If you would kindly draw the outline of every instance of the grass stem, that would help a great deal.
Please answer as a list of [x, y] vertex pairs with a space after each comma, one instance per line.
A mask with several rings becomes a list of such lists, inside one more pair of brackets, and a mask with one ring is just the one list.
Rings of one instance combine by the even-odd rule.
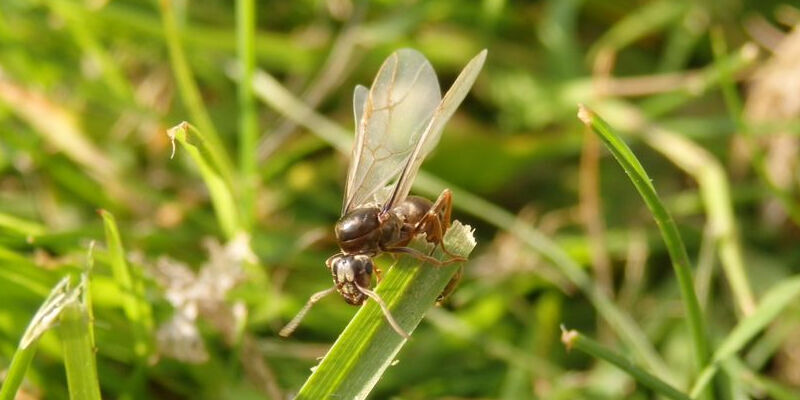
[[172, 0], [159, 0], [161, 12], [163, 29], [169, 54], [170, 61], [178, 85], [179, 93], [188, 110], [192, 120], [204, 134], [209, 146], [218, 150], [210, 154], [216, 163], [222, 170], [222, 174], [231, 181], [233, 168], [222, 141], [204, 104], [201, 95], [190, 66], [182, 49], [179, 31], [173, 7]]
[[236, 26], [237, 50], [241, 72], [241, 76], [238, 85], [239, 123], [239, 152], [240, 172], [242, 185], [241, 192], [240, 215], [243, 228], [247, 229], [251, 226], [254, 215], [254, 204], [256, 195], [258, 175], [257, 170], [258, 127], [255, 101], [252, 91], [252, 81], [255, 64], [255, 52], [254, 48], [256, 19], [255, 0], [236, 0]]

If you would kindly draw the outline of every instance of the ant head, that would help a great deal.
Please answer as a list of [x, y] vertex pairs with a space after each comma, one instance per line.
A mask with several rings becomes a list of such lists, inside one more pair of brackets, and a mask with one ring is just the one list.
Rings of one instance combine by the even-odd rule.
[[364, 255], [337, 254], [329, 258], [326, 263], [332, 274], [335, 286], [313, 294], [300, 312], [280, 331], [280, 335], [286, 337], [293, 332], [313, 305], [324, 297], [336, 290], [343, 296], [348, 303], [355, 305], [361, 305], [368, 298], [373, 299], [380, 307], [392, 329], [405, 339], [409, 339], [409, 334], [403, 329], [393, 317], [388, 307], [378, 294], [370, 290], [373, 262], [370, 256]]
[[362, 289], [369, 289], [371, 286], [371, 279], [373, 268], [373, 262], [370, 256], [365, 255], [337, 254], [328, 259], [326, 263], [331, 272], [336, 288], [348, 303], [354, 305], [361, 305], [367, 298]]

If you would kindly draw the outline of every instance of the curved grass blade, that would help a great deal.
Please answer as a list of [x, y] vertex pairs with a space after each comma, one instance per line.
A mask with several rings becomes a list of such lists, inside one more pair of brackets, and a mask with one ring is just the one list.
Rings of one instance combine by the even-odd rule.
[[69, 283], [69, 277], [65, 277], [55, 285], [32, 319], [21, 339], [17, 349], [12, 359], [0, 391], [0, 400], [13, 400], [35, 354], [38, 341], [42, 334], [53, 326], [54, 322], [62, 311], [68, 300], [75, 298], [68, 289]]
[[[369, 301], [362, 306], [300, 390], [296, 399], [325, 399], [329, 398], [362, 399], [366, 397], [392, 362], [406, 341], [390, 327], [379, 307], [374, 301]], [[404, 255], [384, 276], [376, 291], [382, 297], [400, 326], [407, 332], [413, 331], [461, 265], [455, 264], [437, 267]], [[470, 228], [456, 221], [448, 230], [444, 238], [444, 245], [455, 255], [467, 257], [476, 244]], [[443, 254], [439, 245], [432, 256], [440, 260], [445, 260], [450, 257]], [[420, 251], [430, 246], [417, 239], [411, 246]]]
[[213, 151], [213, 146], [207, 142], [207, 137], [187, 122], [183, 122], [168, 130], [167, 134], [173, 142], [177, 140], [189, 154], [199, 169], [202, 177], [208, 189], [214, 207], [218, 222], [227, 239], [232, 239], [240, 229], [239, 215], [231, 187], [231, 180], [226, 179], [225, 175], [210, 155]]
[[708, 364], [708, 340], [704, 321], [697, 296], [694, 287], [689, 259], [682, 239], [675, 223], [670, 214], [661, 201], [649, 177], [639, 161], [618, 134], [601, 118], [584, 106], [580, 104], [578, 115], [585, 125], [593, 129], [611, 152], [627, 174], [647, 205], [656, 221], [671, 258], [680, 289], [687, 315], [688, 323], [693, 343], [693, 355], [698, 368], [702, 369]]
[[688, 396], [667, 383], [661, 380], [637, 366], [624, 357], [616, 353], [610, 349], [574, 330], [567, 330], [562, 326], [562, 341], [568, 350], [574, 348], [586, 353], [595, 358], [604, 360], [616, 366], [626, 372], [638, 382], [643, 385], [666, 397], [675, 400], [691, 400]]
[[233, 164], [224, 148], [221, 138], [215, 127], [201, 96], [200, 91], [189, 63], [182, 48], [178, 25], [175, 14], [173, 0], [160, 0], [159, 4], [162, 18], [162, 26], [167, 46], [171, 64], [178, 86], [178, 91], [192, 118], [198, 125], [213, 150], [210, 154], [211, 158], [227, 181], [231, 182], [233, 178]]

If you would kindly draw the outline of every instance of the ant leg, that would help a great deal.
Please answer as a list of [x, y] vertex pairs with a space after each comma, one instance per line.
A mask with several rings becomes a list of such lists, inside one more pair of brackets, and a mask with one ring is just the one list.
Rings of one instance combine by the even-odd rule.
[[387, 305], [378, 294], [368, 289], [355, 284], [356, 288], [364, 294], [374, 300], [378, 304], [382, 311], [387, 321], [394, 330], [401, 336], [407, 340], [411, 337], [410, 336], [399, 324], [394, 318], [391, 313]]
[[436, 305], [441, 306], [444, 302], [455, 290], [461, 280], [463, 273], [463, 265], [456, 272], [436, 300]]
[[452, 210], [452, 192], [445, 188], [428, 211], [416, 225], [413, 229], [418, 232], [427, 224], [431, 224], [434, 231], [432, 236], [437, 245], [441, 246], [443, 252], [452, 258], [447, 262], [466, 261], [465, 258], [451, 253], [445, 246], [443, 238], [444, 234], [450, 225]]
[[419, 260], [439, 266], [446, 264], [441, 261], [418, 250], [408, 247], [395, 247], [383, 249], [384, 252], [400, 254], [406, 254], [411, 256]]
[[384, 252], [393, 253], [397, 253], [406, 254], [411, 256], [417, 259], [434, 265], [438, 267], [444, 266], [456, 262], [460, 262], [465, 260], [462, 258], [452, 258], [448, 260], [441, 261], [418, 250], [408, 247], [393, 247], [383, 249]]
[[295, 330], [312, 306], [326, 296], [332, 293], [336, 290], [336, 286], [318, 292], [311, 295], [307, 303], [301, 310], [285, 327], [280, 330], [279, 335], [283, 337], [288, 337]]

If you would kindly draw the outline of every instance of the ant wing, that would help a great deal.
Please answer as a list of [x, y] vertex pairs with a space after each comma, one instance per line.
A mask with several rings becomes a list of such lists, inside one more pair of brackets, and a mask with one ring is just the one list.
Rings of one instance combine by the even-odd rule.
[[346, 185], [342, 211], [342, 215], [359, 206], [375, 201], [383, 205], [392, 191], [380, 190], [396, 180], [411, 156], [430, 123], [437, 106], [442, 98], [437, 78], [429, 61], [420, 53], [411, 49], [401, 49], [388, 57], [379, 71], [368, 93], [365, 87], [357, 86], [354, 93], [354, 112], [356, 120], [356, 133]]
[[488, 51], [484, 49], [466, 65], [437, 107], [433, 115], [419, 139], [411, 155], [408, 159], [401, 173], [393, 192], [384, 206], [384, 210], [390, 209], [406, 198], [410, 190], [422, 162], [438, 143], [442, 133], [444, 126], [464, 99], [474, 83], [483, 66]]

